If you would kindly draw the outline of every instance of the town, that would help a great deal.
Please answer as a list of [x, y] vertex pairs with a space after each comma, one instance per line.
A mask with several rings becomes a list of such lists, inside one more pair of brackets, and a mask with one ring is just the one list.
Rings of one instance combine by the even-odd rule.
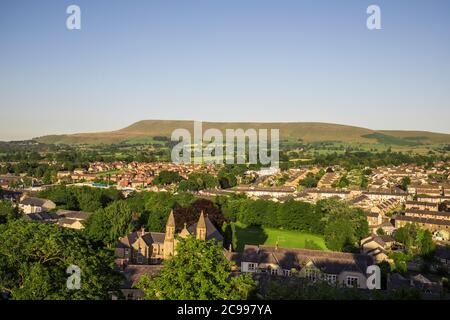
[[[179, 242], [190, 238], [218, 245], [230, 266], [231, 275], [249, 274], [260, 283], [255, 290], [258, 297], [271, 297], [274, 286], [284, 283], [294, 287], [298, 281], [320, 282], [336, 288], [358, 288], [363, 296], [368, 294], [366, 269], [372, 265], [379, 265], [383, 271], [382, 291], [387, 295], [408, 290], [420, 297], [428, 299], [447, 298], [449, 289], [447, 275], [450, 270], [450, 161], [439, 160], [432, 164], [420, 165], [413, 163], [372, 167], [346, 168], [342, 166], [302, 165], [295, 168], [249, 168], [244, 165], [194, 164], [163, 162], [139, 162], [133, 161], [91, 162], [81, 168], [56, 172], [46, 185], [42, 179], [9, 173], [0, 176], [2, 208], [7, 204], [23, 219], [39, 224], [52, 225], [90, 234], [114, 251], [115, 261], [114, 271], [123, 276], [118, 293], [112, 294], [110, 298], [140, 299], [146, 296], [142, 278], [154, 277], [164, 269], [165, 261], [177, 255]], [[96, 219], [113, 207], [117, 214], [130, 217], [121, 233], [115, 232], [117, 240], [96, 234], [96, 228], [108, 227], [97, 225]], [[334, 224], [321, 222], [333, 214]], [[118, 207], [118, 203], [126, 204], [127, 208]], [[2, 168], [8, 167], [9, 163], [1, 163]], [[89, 194], [90, 200], [83, 199]]]
[[341, 316], [409, 317], [408, 312], [449, 313], [441, 304], [450, 301], [450, 78], [449, 60], [450, 2], [441, 0], [391, 1], [190, 1], [41, 1], [5, 0], [0, 2], [0, 261], [0, 306], [11, 306], [12, 315], [27, 309], [35, 315], [85, 318], [83, 305], [111, 312], [115, 317], [145, 316], [183, 319], [308, 317], [307, 311], [320, 318]]

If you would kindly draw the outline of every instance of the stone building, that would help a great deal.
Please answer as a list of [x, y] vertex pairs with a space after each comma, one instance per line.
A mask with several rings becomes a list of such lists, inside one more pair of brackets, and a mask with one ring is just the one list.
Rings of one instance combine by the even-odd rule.
[[207, 216], [204, 215], [202, 210], [198, 222], [188, 227], [185, 223], [183, 228], [177, 235], [176, 231], [175, 217], [172, 210], [169, 216], [166, 225], [166, 233], [150, 232], [146, 232], [143, 228], [119, 239], [115, 251], [118, 265], [123, 266], [135, 264], [158, 264], [171, 256], [176, 254], [176, 248], [178, 241], [177, 236], [181, 238], [185, 238], [191, 235], [197, 238], [205, 241], [214, 239], [217, 243], [223, 243], [223, 237]]

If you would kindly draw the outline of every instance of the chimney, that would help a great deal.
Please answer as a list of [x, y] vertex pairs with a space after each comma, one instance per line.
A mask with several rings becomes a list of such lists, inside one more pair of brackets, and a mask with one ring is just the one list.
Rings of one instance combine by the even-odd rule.
[[229, 252], [232, 252], [232, 245], [230, 242], [229, 247]]

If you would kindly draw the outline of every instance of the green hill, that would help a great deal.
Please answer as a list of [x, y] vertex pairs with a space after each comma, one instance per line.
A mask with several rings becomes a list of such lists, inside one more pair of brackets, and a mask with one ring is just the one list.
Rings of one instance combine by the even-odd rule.
[[[433, 144], [450, 143], [450, 134], [445, 134], [420, 131], [379, 131], [353, 126], [326, 123], [306, 122], [280, 122], [266, 123], [256, 122], [252, 123], [246, 122], [235, 122], [231, 123], [219, 122], [203, 122], [203, 129], [216, 128], [223, 132], [227, 129], [247, 129], [251, 128], [258, 129], [279, 129], [281, 140], [301, 140], [305, 142], [336, 141], [348, 143], [379, 143], [408, 146], [412, 145]], [[135, 123], [125, 128], [116, 131], [62, 135], [52, 135], [35, 138], [38, 142], [50, 144], [106, 144], [145, 141], [153, 137], [169, 137], [176, 128], [184, 128], [193, 133], [193, 121], [153, 120], [144, 120]]]

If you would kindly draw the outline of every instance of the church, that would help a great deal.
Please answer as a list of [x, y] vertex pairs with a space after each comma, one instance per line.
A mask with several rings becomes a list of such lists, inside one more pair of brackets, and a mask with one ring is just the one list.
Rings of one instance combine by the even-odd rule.
[[167, 220], [165, 233], [151, 232], [146, 232], [143, 228], [119, 239], [115, 249], [116, 261], [118, 264], [124, 266], [134, 264], [160, 264], [163, 260], [168, 258], [176, 253], [176, 246], [178, 241], [176, 238], [177, 235], [182, 238], [192, 236], [205, 241], [214, 239], [217, 243], [223, 244], [223, 237], [207, 216], [205, 218], [204, 211], [201, 212], [198, 222], [188, 227], [184, 224], [183, 229], [176, 235], [176, 225], [173, 212], [172, 210]]

